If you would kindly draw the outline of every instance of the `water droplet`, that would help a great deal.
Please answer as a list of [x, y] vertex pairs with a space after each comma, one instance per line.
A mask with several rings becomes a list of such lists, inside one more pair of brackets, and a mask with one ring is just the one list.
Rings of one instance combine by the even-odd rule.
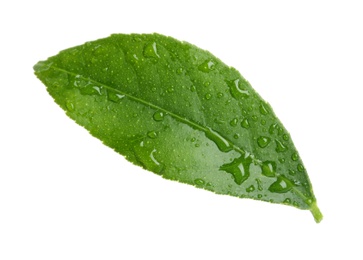
[[291, 199], [290, 198], [286, 198], [283, 202], [285, 204], [290, 205], [291, 203]]
[[297, 173], [295, 171], [291, 170], [289, 170], [289, 175], [293, 176]]
[[239, 119], [235, 118], [231, 120], [230, 123], [231, 126], [237, 126], [238, 120]]
[[223, 93], [219, 92], [217, 95], [218, 99], [219, 98], [223, 97]]
[[151, 138], [151, 139], [155, 139], [157, 137], [157, 133], [155, 131], [151, 131], [147, 133], [147, 136]]
[[295, 201], [294, 200], [293, 204], [295, 207], [299, 207], [299, 203]]
[[147, 44], [146, 43], [144, 50], [144, 56], [150, 58], [160, 58], [160, 57], [157, 51], [157, 47], [156, 42], [151, 43]]
[[230, 163], [225, 164], [220, 167], [220, 170], [222, 170], [231, 174], [234, 178], [235, 183], [239, 185], [240, 185], [245, 181], [247, 180], [250, 175], [249, 169], [250, 165], [252, 162], [252, 158], [250, 157], [244, 158], [246, 157], [242, 156], [240, 157], [235, 159]]
[[209, 83], [208, 81], [204, 83], [204, 86], [207, 87], [210, 85], [210, 81]]
[[164, 117], [164, 112], [160, 111], [156, 111], [153, 115], [153, 119], [156, 121], [163, 121]]
[[231, 81], [227, 81], [228, 87], [229, 85], [231, 95], [236, 99], [240, 99], [247, 98], [249, 95], [249, 91], [244, 88], [245, 86], [244, 87], [240, 86], [244, 83], [243, 82], [241, 83], [240, 79], [238, 79]]
[[280, 163], [284, 163], [285, 162], [285, 158], [280, 158], [279, 161]]
[[156, 149], [152, 149], [154, 150], [149, 154], [151, 155], [149, 155], [151, 159], [155, 164], [159, 166], [160, 164], [156, 159], [154, 156], [154, 154], [156, 151]]
[[191, 92], [195, 92], [196, 90], [196, 88], [193, 84], [190, 88]]
[[272, 161], [266, 161], [262, 163], [262, 174], [268, 177], [275, 177], [276, 173], [276, 163]]
[[241, 126], [246, 129], [248, 129], [250, 126], [249, 120], [246, 118], [244, 118], [241, 123]]
[[257, 178], [256, 180], [259, 192], [260, 191], [264, 190], [263, 189], [261, 180]]
[[205, 96], [206, 100], [210, 100], [212, 96], [210, 93], [207, 93]]
[[108, 100], [112, 101], [117, 103], [118, 102], [123, 98], [126, 96], [121, 94], [120, 94], [113, 91], [108, 90], [107, 92], [107, 96]]
[[195, 179], [194, 182], [197, 186], [201, 186], [205, 184], [205, 181], [202, 179]]
[[262, 115], [266, 115], [270, 112], [269, 111], [266, 106], [266, 104], [262, 104], [264, 103], [260, 104], [259, 109], [259, 110]]
[[233, 148], [230, 143], [229, 141], [222, 137], [219, 133], [215, 131], [210, 128], [209, 127], [207, 132], [205, 133], [208, 138], [213, 141], [222, 152], [228, 152], [232, 150]]
[[71, 112], [74, 111], [74, 105], [71, 101], [67, 100], [69, 101], [66, 101], [66, 108], [69, 109], [67, 110]]
[[285, 193], [292, 189], [293, 185], [291, 181], [285, 177], [281, 175], [280, 175], [274, 183], [272, 183], [268, 189], [269, 189], [269, 191], [276, 193]]
[[259, 118], [255, 115], [254, 114], [251, 118], [255, 121], [259, 120], [257, 119]]
[[266, 120], [262, 119], [261, 121], [261, 125], [265, 125], [266, 124]]
[[178, 68], [176, 71], [177, 74], [180, 75], [182, 74], [183, 70], [183, 68]]
[[191, 137], [191, 142], [195, 142], [196, 140], [196, 138], [194, 136], [192, 139]]
[[298, 155], [296, 152], [291, 155], [291, 159], [294, 161], [297, 161], [298, 159]]
[[246, 189], [247, 192], [253, 192], [255, 189], [256, 188], [252, 185], [247, 188]]
[[170, 93], [174, 92], [174, 87], [172, 86], [170, 86], [167, 90], [168, 93]]
[[297, 168], [299, 172], [303, 172], [304, 170], [304, 166], [302, 164], [298, 164]]
[[283, 143], [276, 139], [275, 141], [276, 143], [276, 152], [284, 152], [288, 149], [287, 148]]
[[91, 83], [93, 82], [88, 82], [82, 79], [80, 75], [78, 75], [75, 77], [74, 86], [78, 88], [79, 88], [81, 93], [87, 95], [102, 95], [102, 89], [104, 89], [100, 86], [96, 86]]
[[283, 137], [284, 140], [287, 141], [289, 140], [289, 136], [286, 134], [284, 134]]
[[206, 60], [206, 61], [199, 65], [198, 68], [201, 71], [207, 73], [215, 69], [215, 65], [214, 61], [210, 60]]
[[234, 134], [233, 138], [234, 136], [234, 139], [238, 139], [239, 137], [239, 135], [238, 134]]
[[270, 143], [271, 139], [269, 137], [261, 136], [257, 139], [257, 142], [259, 146], [259, 147], [264, 148]]
[[313, 201], [311, 198], [308, 198], [305, 200], [305, 204], [306, 202], [309, 206], [310, 205], [314, 202]]
[[283, 133], [283, 129], [277, 124], [279, 123], [274, 123], [273, 125], [272, 123], [269, 129], [269, 133], [272, 134], [274, 134], [277, 130], [278, 135], [281, 135]]
[[260, 200], [262, 198], [262, 194], [258, 194], [257, 198], [258, 197]]

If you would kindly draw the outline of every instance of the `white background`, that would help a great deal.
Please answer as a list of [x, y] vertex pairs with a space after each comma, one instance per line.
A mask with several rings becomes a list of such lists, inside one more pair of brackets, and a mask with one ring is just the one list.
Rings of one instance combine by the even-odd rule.
[[[34, 1], [2, 1], [0, 5], [0, 68], [1, 74], [0, 111], [0, 259], [260, 259], [363, 259], [362, 245], [363, 237], [362, 189], [363, 175], [362, 109], [363, 67], [363, 7], [356, 1], [152, 1]], [[32, 66], [38, 61], [56, 54], [60, 50], [116, 33], [149, 33], [156, 32], [187, 41], [210, 51], [227, 64], [237, 68], [261, 95], [268, 101], [291, 134], [309, 173], [324, 219], [319, 225], [315, 223], [310, 213], [290, 207], [218, 195], [186, 185], [165, 180], [128, 163], [124, 158], [103, 145], [66, 116], [47, 93], [44, 86], [33, 74]]]

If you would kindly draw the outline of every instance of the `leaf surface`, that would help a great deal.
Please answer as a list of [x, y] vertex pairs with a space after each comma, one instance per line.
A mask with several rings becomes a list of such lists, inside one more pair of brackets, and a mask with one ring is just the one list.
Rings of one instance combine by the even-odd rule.
[[71, 118], [108, 146], [124, 156], [131, 162], [168, 179], [175, 180], [218, 193], [244, 198], [249, 198], [294, 206], [298, 208], [311, 210], [317, 222], [322, 219], [308, 176], [289, 134], [275, 115], [271, 107], [254, 90], [238, 71], [226, 65], [213, 55], [190, 44], [157, 34], [128, 35], [118, 34], [62, 51], [57, 55], [34, 65], [35, 74], [46, 86], [49, 93]]

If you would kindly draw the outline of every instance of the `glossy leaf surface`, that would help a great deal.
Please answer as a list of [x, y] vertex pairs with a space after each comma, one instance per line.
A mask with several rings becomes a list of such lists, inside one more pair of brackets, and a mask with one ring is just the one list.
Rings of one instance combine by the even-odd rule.
[[65, 50], [45, 61], [41, 61], [34, 66], [35, 74], [47, 87], [48, 92], [72, 119], [89, 130], [91, 134], [132, 162], [167, 179], [175, 180], [218, 193], [290, 205], [298, 208], [311, 210], [317, 223], [323, 218], [318, 208], [307, 173], [288, 133], [275, 115], [271, 107], [256, 93], [248, 82], [233, 68], [227, 66], [210, 53], [190, 44], [157, 34], [133, 35], [123, 35], [119, 34]]

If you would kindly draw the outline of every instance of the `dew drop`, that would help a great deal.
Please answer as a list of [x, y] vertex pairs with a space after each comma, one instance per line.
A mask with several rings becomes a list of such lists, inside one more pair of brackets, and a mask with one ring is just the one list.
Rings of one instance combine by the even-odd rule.
[[191, 93], [192, 92], [195, 92], [196, 90], [196, 88], [193, 84], [190, 88]]
[[217, 93], [217, 97], [219, 98], [223, 97], [223, 93], [222, 92], [218, 92], [220, 93]]
[[287, 147], [280, 141], [276, 139], [275, 141], [276, 143], [276, 152], [280, 152], [278, 153], [285, 152], [287, 149]]
[[69, 109], [67, 110], [71, 112], [74, 111], [74, 105], [71, 101], [67, 100], [69, 101], [66, 101], [66, 108]]
[[276, 173], [276, 163], [272, 161], [267, 161], [263, 162], [261, 167], [262, 169], [262, 174], [268, 177], [275, 177]]
[[152, 139], [155, 139], [157, 137], [157, 133], [155, 131], [151, 131], [147, 133], [147, 136]]
[[231, 95], [236, 99], [241, 99], [246, 98], [250, 95], [249, 92], [249, 91], [242, 87], [240, 86], [244, 83], [240, 83], [240, 79], [238, 79], [231, 81], [227, 81], [227, 83], [229, 87]]
[[261, 125], [266, 125], [266, 120], [262, 119], [261, 121]]
[[212, 96], [210, 93], [207, 93], [205, 96], [206, 100], [210, 100]]
[[230, 123], [231, 126], [237, 126], [238, 120], [239, 119], [235, 118], [231, 120]]
[[246, 189], [247, 192], [253, 192], [255, 189], [256, 188], [252, 185], [247, 188]]
[[285, 204], [290, 205], [291, 203], [291, 199], [290, 198], [286, 198], [283, 202]]
[[234, 134], [233, 138], [234, 136], [234, 139], [238, 139], [239, 137], [239, 135], [238, 134]]
[[204, 86], [207, 87], [210, 85], [210, 81], [209, 83], [208, 81], [204, 83]]
[[281, 163], [285, 163], [285, 158], [280, 158], [279, 161]]
[[259, 192], [260, 191], [264, 190], [263, 189], [261, 180], [257, 178], [256, 180]]
[[164, 112], [160, 111], [156, 111], [153, 115], [153, 119], [156, 121], [163, 121], [164, 117]]
[[259, 146], [259, 147], [263, 148], [267, 147], [271, 140], [269, 137], [261, 136], [257, 139], [257, 142]]
[[258, 194], [257, 198], [258, 197], [260, 200], [262, 198], [262, 194]]
[[251, 118], [255, 121], [259, 120], [257, 119], [259, 118], [255, 115], [254, 114]]
[[294, 170], [289, 170], [289, 175], [294, 176], [296, 173]]
[[203, 72], [208, 73], [213, 70], [215, 69], [215, 65], [214, 61], [210, 60], [206, 60], [206, 61], [199, 65], [198, 68], [199, 70]]
[[180, 75], [182, 74], [183, 70], [183, 68], [178, 68], [176, 71], [177, 74]]
[[232, 150], [233, 148], [230, 143], [229, 141], [222, 137], [219, 133], [215, 131], [210, 128], [207, 129], [209, 130], [205, 132], [206, 136], [216, 144], [220, 151], [224, 152], [228, 152]]
[[248, 129], [250, 126], [249, 120], [246, 118], [244, 118], [241, 123], [241, 126], [246, 129]]
[[198, 179], [200, 178], [196, 179], [195, 178], [194, 182], [196, 185], [201, 186], [205, 184], [205, 181], [202, 179]]
[[285, 193], [292, 189], [293, 185], [292, 182], [285, 177], [281, 175], [280, 175], [274, 183], [272, 183], [268, 189], [269, 189], [269, 191], [276, 193]]
[[284, 140], [287, 141], [289, 140], [289, 136], [286, 134], [284, 134], [283, 137]]
[[298, 159], [298, 155], [296, 152], [291, 155], [291, 159], [294, 161], [297, 161]]
[[107, 96], [108, 100], [113, 101], [111, 102], [116, 102], [116, 103], [118, 102], [126, 96], [121, 94], [108, 90], [110, 91], [107, 91]]
[[144, 50], [144, 56], [150, 58], [160, 58], [160, 57], [157, 51], [157, 47], [156, 42], [151, 43], [147, 44], [146, 43]]
[[195, 142], [196, 140], [196, 138], [194, 136], [192, 139], [191, 137], [191, 142]]
[[304, 170], [304, 166], [302, 164], [298, 164], [297, 168], [299, 172], [303, 172]]
[[262, 115], [267, 115], [269, 113], [268, 109], [267, 109], [265, 104], [262, 103], [261, 105], [260, 103], [259, 110]]
[[222, 170], [228, 173], [232, 174], [233, 177], [236, 184], [240, 185], [245, 181], [247, 180], [250, 175], [249, 169], [250, 165], [252, 162], [252, 158], [250, 157], [244, 158], [246, 157], [242, 156], [240, 157], [235, 159], [230, 163], [225, 164], [220, 167], [220, 170]]

